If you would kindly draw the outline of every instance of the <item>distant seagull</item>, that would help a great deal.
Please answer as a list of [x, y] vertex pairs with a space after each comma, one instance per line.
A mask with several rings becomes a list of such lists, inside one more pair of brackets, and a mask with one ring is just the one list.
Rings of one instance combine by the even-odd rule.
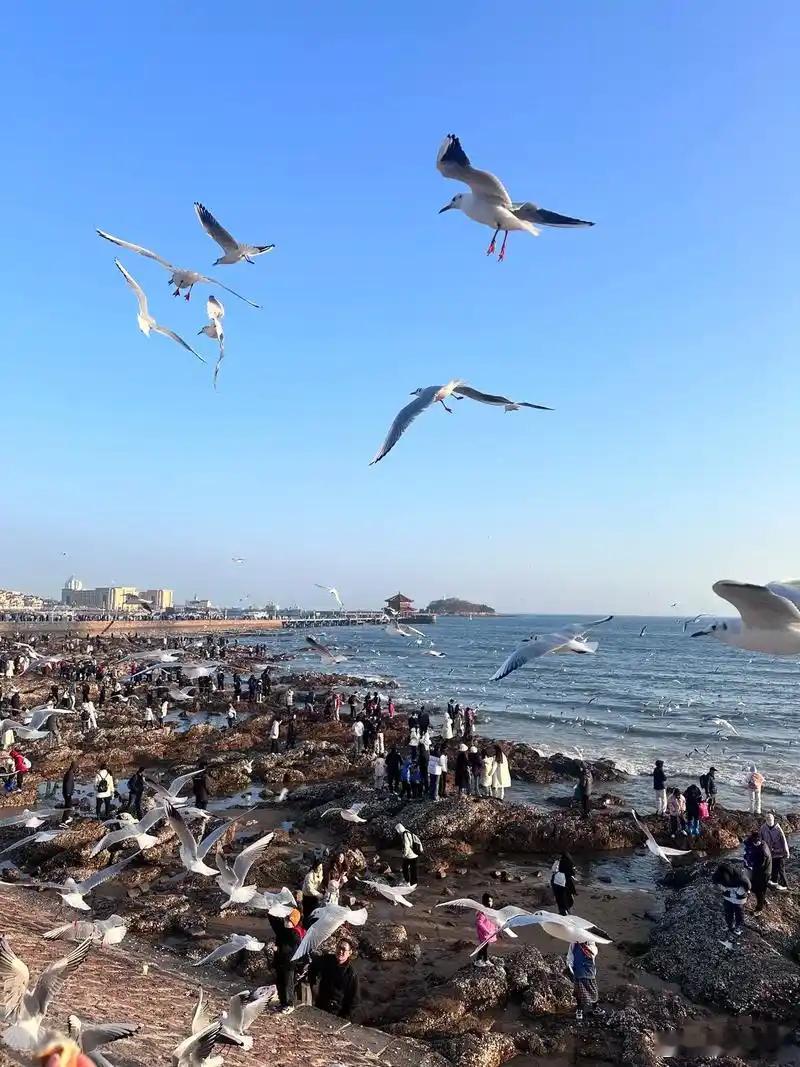
[[647, 630], [647, 626], [645, 624], [641, 629], [639, 635], [640, 638], [644, 636]]
[[41, 1027], [53, 999], [58, 995], [64, 982], [85, 960], [92, 945], [91, 940], [86, 940], [70, 950], [68, 954], [43, 969], [35, 986], [30, 986], [30, 973], [27, 965], [13, 950], [9, 941], [4, 936], [0, 941], [0, 1017], [12, 1024], [2, 1035], [3, 1041], [12, 1049], [23, 1051], [34, 1049], [38, 1043]]
[[424, 650], [421, 654], [430, 656], [438, 658], [445, 658], [446, 654], [440, 651], [433, 649], [427, 649], [429, 650]]
[[206, 336], [218, 342], [219, 354], [214, 370], [213, 383], [215, 389], [220, 366], [224, 358], [224, 332], [222, 321], [225, 313], [224, 305], [212, 294], [206, 301], [206, 310], [209, 321], [198, 333]]
[[460, 383], [453, 391], [456, 399], [468, 398], [492, 406], [502, 406], [506, 412], [511, 412], [526, 408], [551, 411], [555, 409], [543, 405], [520, 401], [514, 401], [504, 396], [484, 393], [464, 383]]
[[734, 726], [727, 719], [721, 718], [716, 718], [712, 720], [713, 724], [721, 728], [726, 730], [733, 735], [738, 736], [738, 732]]
[[439, 213], [454, 209], [460, 210], [475, 221], [493, 228], [495, 232], [486, 254], [491, 255], [495, 250], [495, 242], [499, 232], [504, 231], [503, 243], [498, 258], [501, 262], [504, 258], [508, 231], [524, 230], [537, 237], [539, 233], [538, 225], [566, 228], [590, 226], [594, 223], [541, 209], [531, 202], [513, 202], [501, 181], [491, 173], [473, 168], [456, 135], [448, 134], [437, 152], [436, 167], [443, 176], [463, 182], [470, 187], [471, 192], [457, 194]]
[[5, 888], [14, 887], [53, 890], [59, 894], [64, 904], [77, 910], [90, 911], [90, 907], [83, 899], [101, 885], [120, 874], [139, 853], [137, 852], [114, 864], [101, 869], [80, 882], [76, 882], [72, 876], [66, 877], [63, 883], [42, 882], [24, 882], [12, 883], [0, 882]]
[[347, 661], [347, 657], [335, 654], [326, 646], [311, 636], [307, 636], [306, 641], [312, 650], [318, 653], [323, 660], [335, 664]]
[[498, 681], [519, 668], [532, 659], [539, 658], [547, 654], [594, 654], [599, 646], [598, 642], [586, 640], [588, 632], [595, 627], [612, 620], [611, 615], [587, 624], [576, 624], [566, 627], [561, 632], [542, 635], [534, 635], [524, 640], [516, 650], [509, 656], [490, 680]]
[[740, 614], [741, 619], [715, 622], [709, 628], [693, 632], [692, 637], [712, 636], [722, 643], [741, 649], [776, 655], [800, 655], [800, 609], [792, 600], [773, 591], [770, 587], [727, 580], [715, 582], [712, 588], [715, 593], [736, 607]]
[[315, 582], [315, 587], [323, 590], [333, 597], [340, 609], [344, 609], [344, 606], [339, 593], [337, 589], [333, 587], [329, 587]]
[[388, 454], [409, 426], [422, 412], [435, 403], [441, 403], [448, 413], [453, 413], [443, 401], [452, 393], [454, 388], [459, 384], [459, 380], [455, 379], [443, 386], [434, 385], [417, 389], [411, 393], [417, 398], [403, 407], [393, 421], [383, 444], [369, 465], [375, 465]]
[[218, 286], [257, 309], [261, 309], [260, 305], [256, 304], [217, 280], [196, 272], [176, 267], [148, 249], [120, 239], [97, 228], [97, 233], [105, 239], [121, 247], [128, 249], [157, 262], [170, 272], [169, 282], [176, 287], [173, 296], [178, 296], [181, 290], [186, 289], [185, 299], [189, 301], [192, 288], [196, 284], [209, 284]]
[[328, 809], [322, 813], [322, 819], [328, 815], [334, 813], [339, 814], [344, 821], [354, 823], [367, 823], [366, 819], [360, 816], [360, 812], [366, 804], [363, 802], [351, 804], [350, 808], [344, 808], [336, 807]]
[[246, 558], [240, 557], [232, 557], [232, 562], [237, 565], [246, 563]]
[[146, 296], [144, 292], [136, 281], [116, 258], [114, 261], [127, 283], [134, 292], [138, 302], [137, 320], [139, 328], [145, 336], [149, 336], [152, 331], [159, 333], [173, 340], [183, 347], [205, 364], [205, 359], [201, 356], [176, 333], [168, 328], [159, 325], [149, 311]]
[[688, 855], [691, 850], [681, 850], [659, 845], [646, 825], [641, 824], [634, 809], [631, 814], [638, 829], [644, 834], [646, 841], [646, 845], [649, 851], [668, 865], [672, 866], [672, 858]]
[[135, 594], [128, 593], [125, 597], [125, 601], [126, 605], [140, 606], [149, 614], [153, 614], [154, 608], [152, 603]]
[[45, 940], [60, 940], [80, 942], [89, 939], [93, 944], [104, 947], [121, 943], [129, 930], [125, 922], [118, 914], [113, 914], [107, 918], [100, 920], [78, 920], [53, 928], [42, 935]]
[[395, 906], [401, 905], [409, 908], [413, 907], [412, 903], [405, 898], [417, 889], [416, 884], [412, 885], [406, 884], [394, 886], [378, 881], [358, 879], [389, 901]]
[[260, 246], [245, 244], [241, 244], [226, 230], [222, 226], [209, 210], [199, 202], [195, 202], [194, 206], [198, 219], [208, 235], [220, 246], [225, 254], [214, 262], [214, 265], [234, 264], [242, 260], [253, 263], [254, 257], [269, 252], [276, 246], [272, 244]]
[[339, 905], [329, 904], [313, 910], [312, 915], [315, 921], [308, 929], [300, 944], [292, 957], [293, 963], [307, 955], [312, 954], [345, 923], [355, 926], [363, 926], [367, 921], [368, 913], [366, 908], [354, 910]]
[[248, 934], [232, 933], [228, 940], [219, 946], [210, 953], [193, 965], [197, 967], [224, 959], [241, 951], [259, 952], [264, 949], [265, 943]]

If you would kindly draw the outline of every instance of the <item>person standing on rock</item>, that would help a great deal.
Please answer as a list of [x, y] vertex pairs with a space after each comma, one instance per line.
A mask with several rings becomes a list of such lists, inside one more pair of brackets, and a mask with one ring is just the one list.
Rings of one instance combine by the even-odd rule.
[[765, 904], [767, 888], [772, 878], [772, 857], [768, 844], [761, 838], [759, 830], [754, 830], [745, 841], [744, 848], [744, 855], [745, 863], [751, 872], [750, 877], [752, 888], [756, 898], [755, 912], [763, 911]]
[[724, 861], [718, 865], [712, 877], [712, 883], [722, 891], [724, 916], [728, 930], [735, 937], [741, 936], [744, 919], [744, 905], [751, 890], [751, 882], [746, 874], [734, 867], [731, 863]]
[[574, 877], [576, 869], [574, 862], [568, 853], [562, 852], [561, 856], [554, 863], [551, 870], [551, 877], [550, 881], [559, 914], [563, 916], [569, 915], [577, 892]]
[[206, 810], [208, 802], [208, 774], [205, 762], [198, 762], [197, 772], [192, 779], [192, 786], [195, 802], [195, 806], [201, 810]]
[[229, 729], [234, 727], [238, 718], [238, 713], [233, 703], [229, 702], [226, 714], [227, 725]]
[[679, 833], [683, 835], [687, 834], [685, 817], [686, 811], [686, 801], [679, 789], [673, 788], [670, 793], [667, 800], [667, 806], [668, 826], [670, 837], [675, 838]]
[[709, 816], [713, 813], [716, 803], [717, 793], [716, 772], [716, 768], [712, 766], [705, 775], [701, 776], [700, 783], [704, 791], [708, 808]]
[[111, 817], [111, 803], [114, 793], [114, 780], [105, 763], [101, 763], [100, 767], [94, 781], [96, 804], [96, 816], [99, 820], [103, 816], [107, 819]]
[[439, 780], [441, 773], [441, 764], [438, 749], [434, 749], [428, 760], [428, 779], [429, 797], [431, 801], [438, 802], [439, 798]]
[[577, 796], [580, 802], [583, 817], [588, 819], [590, 815], [591, 805], [591, 799], [593, 788], [593, 779], [589, 765], [584, 762], [581, 763], [578, 783], [577, 788]]
[[354, 742], [354, 758], [359, 759], [363, 753], [364, 747], [364, 723], [360, 716], [353, 724], [352, 731]]
[[353, 944], [345, 939], [339, 942], [335, 953], [326, 953], [312, 960], [309, 977], [310, 985], [318, 987], [314, 999], [314, 1006], [342, 1018], [349, 1019], [358, 1002], [359, 990], [358, 978], [352, 966]]
[[62, 818], [62, 823], [69, 824], [72, 820], [72, 813], [73, 799], [77, 766], [73, 759], [70, 763], [62, 779], [62, 793], [64, 810]]
[[298, 737], [298, 730], [297, 717], [296, 713], [292, 712], [289, 717], [287, 727], [287, 750], [293, 749], [295, 747]]
[[[478, 943], [482, 946], [476, 956], [474, 966], [478, 968], [484, 968], [489, 966], [489, 945], [498, 942], [498, 925], [490, 918], [481, 912], [476, 912], [475, 926]], [[493, 910], [495, 904], [490, 893], [483, 893], [482, 898], [482, 905]]]
[[293, 908], [289, 915], [284, 918], [268, 916], [275, 935], [276, 949], [274, 960], [277, 988], [281, 1014], [289, 1014], [294, 1011], [295, 1001], [295, 963], [291, 960], [303, 937], [297, 928], [301, 918], [300, 912]]
[[142, 809], [142, 801], [145, 784], [144, 777], [144, 768], [140, 766], [128, 781], [128, 806], [131, 812], [136, 818], [141, 819], [143, 814]]
[[424, 850], [419, 837], [407, 829], [401, 822], [395, 826], [395, 831], [400, 835], [402, 854], [402, 874], [404, 881], [407, 885], [418, 885], [418, 859]]
[[390, 792], [397, 793], [400, 791], [401, 778], [401, 771], [403, 760], [398, 752], [395, 744], [392, 744], [385, 760], [388, 787]]
[[702, 794], [700, 788], [695, 783], [691, 783], [684, 792], [684, 796], [686, 807], [686, 816], [688, 833], [691, 837], [700, 835], [700, 804], [702, 800]]
[[468, 754], [468, 760], [470, 776], [470, 783], [472, 795], [476, 796], [480, 796], [480, 784], [482, 775], [483, 764], [481, 755], [474, 744], [470, 746]]
[[275, 715], [270, 728], [270, 754], [277, 754], [279, 750], [280, 728], [280, 719], [278, 715]]
[[598, 949], [596, 943], [581, 943], [577, 942], [571, 944], [568, 951], [568, 965], [573, 975], [574, 991], [576, 1002], [576, 1021], [583, 1021], [584, 1013], [594, 1016], [600, 1016], [604, 1014], [597, 1006], [599, 998], [597, 979], [596, 960]]
[[481, 755], [481, 769], [480, 786], [481, 794], [487, 796], [491, 796], [495, 765], [494, 757], [484, 750]]
[[511, 780], [508, 759], [500, 745], [496, 744], [494, 747], [494, 766], [492, 780], [492, 795], [496, 798], [504, 800], [505, 790], [511, 786]]
[[666, 815], [667, 811], [667, 791], [666, 786], [667, 780], [663, 760], [657, 758], [653, 772], [653, 787], [656, 799], [656, 815]]
[[760, 831], [761, 839], [768, 845], [772, 859], [772, 878], [769, 882], [771, 886], [781, 891], [788, 891], [785, 870], [785, 863], [789, 856], [790, 852], [787, 840], [783, 829], [777, 822], [774, 813], [768, 813]]
[[758, 770], [755, 764], [751, 764], [749, 767], [746, 783], [750, 798], [750, 812], [754, 814], [761, 814], [761, 799], [762, 789], [765, 783], [765, 778]]
[[470, 792], [470, 777], [468, 753], [468, 749], [466, 744], [460, 743], [458, 752], [456, 756], [454, 778], [457, 791], [460, 796], [468, 796]]
[[216, 676], [216, 683], [217, 691], [220, 692], [224, 691], [225, 674], [224, 670], [221, 666], [217, 671]]

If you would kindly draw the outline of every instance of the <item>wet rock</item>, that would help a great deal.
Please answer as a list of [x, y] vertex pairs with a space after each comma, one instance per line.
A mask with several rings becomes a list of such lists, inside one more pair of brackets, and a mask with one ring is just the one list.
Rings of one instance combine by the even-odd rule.
[[495, 966], [479, 969], [467, 966], [449, 981], [439, 986], [402, 1021], [393, 1025], [391, 1031], [406, 1036], [445, 1039], [457, 1034], [482, 1031], [487, 1024], [481, 1022], [478, 1014], [505, 1004], [508, 994], [508, 983], [503, 969]]
[[410, 945], [407, 930], [403, 925], [388, 923], [376, 923], [367, 925], [357, 931], [358, 950], [369, 959], [380, 962], [396, 961], [414, 957], [413, 946]]
[[563, 957], [545, 956], [533, 946], [527, 946], [505, 959], [505, 972], [510, 993], [521, 996], [523, 1012], [532, 1017], [555, 1014], [569, 1008], [573, 1003], [573, 985], [567, 976]]

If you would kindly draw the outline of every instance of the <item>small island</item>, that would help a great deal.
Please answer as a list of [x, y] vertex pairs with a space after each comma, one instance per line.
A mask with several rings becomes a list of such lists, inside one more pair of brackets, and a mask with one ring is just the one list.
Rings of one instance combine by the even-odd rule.
[[496, 610], [485, 604], [474, 603], [455, 597], [447, 597], [430, 602], [426, 609], [428, 613], [439, 615], [494, 615]]

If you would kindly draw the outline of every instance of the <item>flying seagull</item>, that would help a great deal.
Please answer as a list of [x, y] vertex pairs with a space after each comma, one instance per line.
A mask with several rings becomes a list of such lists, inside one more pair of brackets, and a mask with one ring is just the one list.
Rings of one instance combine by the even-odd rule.
[[97, 233], [105, 239], [121, 247], [128, 249], [157, 262], [170, 272], [169, 283], [176, 287], [173, 296], [177, 296], [182, 289], [186, 289], [185, 299], [189, 301], [192, 287], [196, 284], [209, 284], [218, 286], [257, 309], [261, 309], [260, 305], [256, 304], [217, 280], [196, 272], [176, 267], [153, 252], [145, 248], [126, 241], [98, 229]]
[[56, 830], [37, 831], [20, 839], [0, 850], [0, 857], [5, 856], [16, 850], [29, 844], [42, 843], [46, 843], [51, 841], [58, 837], [63, 830], [60, 828]]
[[96, 1067], [111, 1067], [110, 1061], [98, 1050], [103, 1046], [116, 1041], [128, 1038], [137, 1033], [140, 1028], [139, 1024], [128, 1022], [110, 1022], [94, 1023], [82, 1020], [79, 1016], [72, 1014], [68, 1016], [68, 1027], [69, 1037], [74, 1040], [81, 1050]]
[[[188, 804], [188, 798], [179, 796], [181, 789], [202, 771], [200, 769], [175, 777], [166, 788], [162, 785], [149, 777], [145, 777], [145, 783], [159, 796], [159, 802], [168, 801], [176, 807]], [[208, 668], [208, 674], [212, 673], [213, 668]]]
[[341, 610], [344, 606], [339, 593], [335, 587], [329, 587], [315, 582], [315, 587], [323, 590], [330, 594]]
[[599, 646], [598, 642], [586, 640], [589, 631], [595, 627], [614, 619], [611, 615], [587, 624], [576, 624], [563, 628], [561, 632], [542, 635], [533, 635], [522, 642], [519, 646], [504, 662], [491, 678], [490, 681], [498, 681], [519, 668], [529, 661], [547, 654], [594, 654]]
[[542, 209], [529, 202], [513, 202], [501, 181], [491, 173], [473, 168], [456, 135], [448, 134], [438, 149], [436, 164], [438, 170], [445, 177], [463, 182], [469, 186], [471, 192], [457, 194], [439, 213], [454, 209], [461, 210], [471, 219], [494, 229], [494, 234], [486, 255], [491, 255], [495, 250], [495, 242], [499, 231], [505, 232], [498, 260], [504, 260], [508, 231], [524, 230], [538, 237], [540, 225], [564, 228], [570, 228], [595, 225], [590, 222]]
[[265, 948], [265, 943], [248, 934], [232, 933], [228, 940], [193, 965], [199, 966], [227, 958], [241, 951], [260, 952]]
[[405, 898], [417, 889], [417, 884], [410, 885], [406, 884], [394, 886], [378, 881], [359, 879], [361, 881], [386, 899], [392, 902], [394, 906], [401, 905], [410, 908], [414, 906]]
[[119, 828], [108, 833], [95, 844], [90, 853], [91, 858], [100, 852], [116, 845], [130, 841], [135, 843], [138, 849], [143, 851], [153, 847], [158, 843], [158, 837], [147, 832], [164, 819], [166, 814], [163, 807], [156, 805], [144, 815], [142, 819], [137, 822], [129, 813], [122, 813], [119, 818], [111, 821], [119, 823]]
[[205, 359], [201, 356], [176, 333], [168, 328], [159, 325], [149, 311], [146, 295], [139, 285], [116, 258], [114, 262], [135, 294], [138, 302], [137, 320], [140, 331], [148, 337], [152, 330], [173, 340], [197, 357], [200, 361], [206, 363]]
[[128, 929], [121, 916], [113, 914], [107, 918], [100, 920], [78, 920], [57, 927], [44, 933], [43, 938], [47, 940], [62, 940], [79, 942], [89, 939], [93, 944], [103, 947], [120, 943], [126, 936]]
[[338, 813], [344, 821], [355, 823], [364, 823], [368, 821], [359, 814], [365, 805], [365, 802], [351, 804], [350, 808], [344, 808], [336, 807], [328, 809], [320, 816], [323, 818], [332, 813]]
[[206, 301], [206, 310], [209, 321], [198, 333], [209, 337], [218, 342], [219, 354], [214, 370], [213, 383], [215, 389], [220, 366], [224, 358], [224, 332], [222, 321], [225, 313], [224, 305], [212, 294]]
[[167, 802], [166, 807], [167, 822], [174, 832], [179, 842], [179, 858], [188, 872], [207, 876], [217, 875], [218, 871], [208, 866], [204, 861], [211, 848], [219, 841], [235, 820], [229, 820], [224, 822], [199, 842], [194, 837], [187, 825], [179, 809], [175, 808], [171, 803]]
[[85, 940], [70, 950], [68, 954], [44, 968], [35, 986], [31, 987], [29, 969], [22, 959], [17, 956], [6, 938], [0, 938], [0, 976], [3, 996], [0, 1000], [5, 1020], [12, 1024], [2, 1036], [6, 1045], [17, 1050], [31, 1050], [37, 1046], [41, 1027], [52, 1001], [59, 991], [63, 983], [86, 958], [92, 944], [91, 940]]
[[800, 655], [800, 608], [791, 598], [776, 592], [768, 586], [724, 580], [715, 583], [712, 588], [715, 593], [733, 605], [740, 613], [740, 619], [715, 622], [707, 628], [692, 633], [691, 637], [712, 636], [724, 644], [746, 650], [777, 655]]
[[458, 384], [460, 380], [455, 379], [442, 386], [434, 385], [414, 390], [411, 395], [417, 398], [401, 409], [393, 421], [383, 444], [369, 465], [375, 465], [388, 454], [409, 426], [422, 412], [435, 403], [441, 403], [445, 410], [452, 413], [444, 402]]
[[425, 637], [424, 633], [418, 629], [407, 624], [400, 623], [398, 619], [392, 616], [389, 616], [385, 631], [390, 634], [398, 636], [409, 637]]
[[246, 886], [245, 881], [253, 865], [271, 842], [274, 836], [274, 832], [269, 832], [242, 849], [231, 865], [218, 850], [215, 859], [216, 865], [220, 873], [216, 881], [221, 890], [227, 894], [228, 900], [223, 906], [248, 903], [258, 892], [257, 885]]
[[640, 638], [644, 636], [647, 630], [647, 626], [645, 625], [641, 627], [641, 629], [639, 635]]
[[76, 882], [72, 876], [67, 876], [63, 883], [43, 882], [26, 882], [12, 883], [0, 882], [3, 887], [15, 887], [52, 890], [58, 893], [65, 904], [77, 910], [90, 911], [90, 907], [83, 898], [101, 885], [120, 874], [139, 853], [135, 852], [123, 860], [99, 870], [80, 882]]
[[507, 413], [525, 408], [552, 411], [553, 409], [543, 405], [520, 401], [514, 401], [504, 396], [485, 393], [473, 388], [465, 383], [460, 383], [453, 391], [454, 396], [458, 399], [468, 398], [492, 406], [502, 406]]
[[733, 735], [738, 736], [738, 732], [734, 726], [727, 719], [721, 718], [714, 718], [712, 721], [713, 724], [721, 728], [726, 730]]
[[242, 557], [232, 557], [232, 562], [238, 565], [240, 564], [244, 564], [246, 562], [246, 558]]
[[671, 867], [672, 863], [672, 858], [681, 856], [688, 855], [691, 850], [681, 850], [659, 845], [650, 831], [648, 827], [640, 822], [635, 811], [630, 812], [637, 827], [643, 834], [646, 840], [646, 846], [651, 853]]
[[312, 954], [345, 923], [355, 926], [363, 926], [367, 921], [368, 913], [366, 908], [352, 910], [341, 905], [329, 904], [313, 910], [312, 915], [315, 921], [308, 929], [292, 958], [292, 963], [306, 956]]
[[203, 993], [200, 989], [197, 1003], [192, 1020], [190, 1036], [183, 1040], [172, 1052], [172, 1067], [222, 1067], [224, 1061], [221, 1056], [211, 1056], [215, 1044], [241, 1045], [241, 1041], [229, 1032], [224, 1032], [222, 1020], [212, 1022], [203, 1005]]
[[251, 999], [249, 990], [243, 990], [230, 997], [227, 1010], [222, 1017], [222, 1031], [225, 1035], [235, 1038], [245, 1051], [249, 1051], [253, 1045], [253, 1039], [247, 1032], [255, 1021], [265, 1010], [270, 1003], [278, 999], [277, 986], [271, 985], [258, 988]]
[[326, 646], [311, 636], [307, 636], [306, 641], [312, 650], [318, 653], [323, 660], [335, 664], [347, 661], [347, 657], [335, 654]]
[[240, 243], [226, 230], [221, 225], [209, 210], [201, 203], [195, 201], [194, 206], [198, 219], [206, 232], [222, 249], [225, 255], [215, 260], [214, 265], [234, 264], [243, 259], [252, 264], [256, 256], [266, 253], [275, 248], [274, 244], [259, 246]]
[[34, 830], [60, 813], [55, 809], [40, 809], [35, 811], [25, 808], [22, 812], [0, 819], [0, 828], [4, 828], [12, 826], [21, 826]]

